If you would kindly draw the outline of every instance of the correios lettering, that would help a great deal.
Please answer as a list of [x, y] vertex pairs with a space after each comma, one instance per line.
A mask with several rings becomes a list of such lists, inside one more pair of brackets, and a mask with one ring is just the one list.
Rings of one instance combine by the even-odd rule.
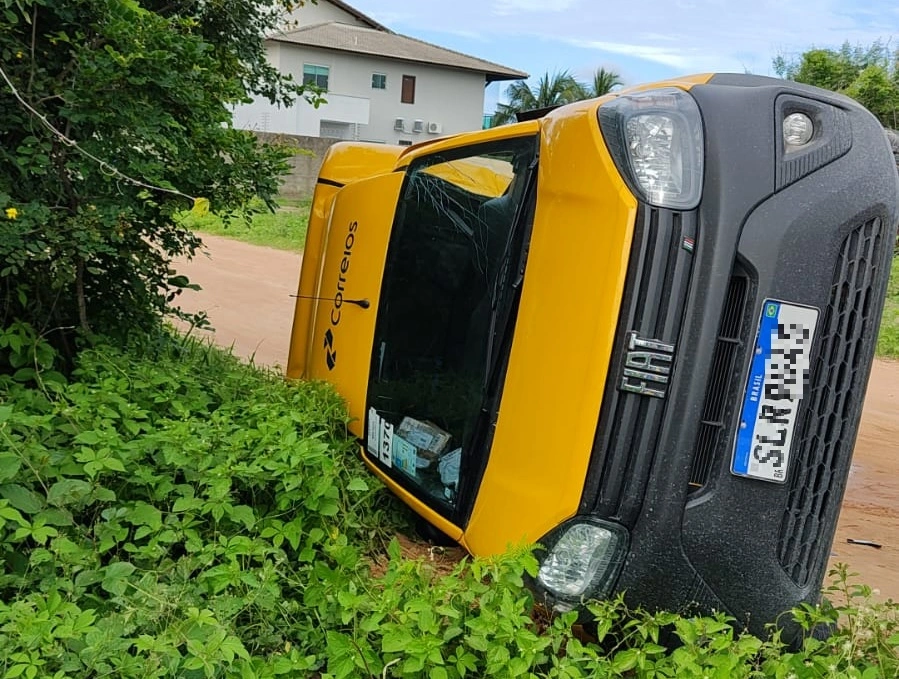
[[[341, 318], [348, 272], [351, 264], [352, 249], [355, 243], [355, 233], [358, 227], [358, 221], [353, 221], [349, 223], [344, 245], [343, 257], [340, 262], [337, 284], [330, 313], [331, 326], [335, 328], [339, 325]], [[336, 366], [337, 354], [334, 345], [334, 335], [329, 327], [325, 338], [326, 362], [330, 371]]]

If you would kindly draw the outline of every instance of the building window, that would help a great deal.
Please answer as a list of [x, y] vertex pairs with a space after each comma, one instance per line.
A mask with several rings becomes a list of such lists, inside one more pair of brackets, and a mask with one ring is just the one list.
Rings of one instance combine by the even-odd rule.
[[415, 102], [415, 94], [416, 76], [403, 75], [402, 80], [401, 103], [414, 104]]
[[413, 140], [399, 140], [398, 143], [399, 146], [411, 146], [413, 142], [411, 141]]
[[372, 76], [372, 88], [375, 89], [385, 90], [386, 88], [387, 77], [385, 74], [373, 73]]
[[329, 67], [316, 65], [304, 64], [303, 69], [303, 84], [315, 86], [323, 90], [327, 90], [329, 83]]

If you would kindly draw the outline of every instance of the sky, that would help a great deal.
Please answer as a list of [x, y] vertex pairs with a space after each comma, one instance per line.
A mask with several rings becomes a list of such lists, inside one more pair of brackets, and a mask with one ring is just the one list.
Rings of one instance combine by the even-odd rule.
[[[537, 79], [542, 73], [568, 70], [586, 82], [598, 66], [617, 71], [626, 84], [636, 84], [684, 74], [707, 72], [748, 72], [773, 76], [772, 61], [775, 56], [793, 57], [812, 47], [838, 47], [843, 43], [868, 45], [877, 40], [899, 48], [899, 3], [895, 0], [434, 0], [348, 0], [351, 5], [395, 31], [529, 73]], [[499, 83], [488, 87], [484, 111], [492, 111], [508, 83]]]

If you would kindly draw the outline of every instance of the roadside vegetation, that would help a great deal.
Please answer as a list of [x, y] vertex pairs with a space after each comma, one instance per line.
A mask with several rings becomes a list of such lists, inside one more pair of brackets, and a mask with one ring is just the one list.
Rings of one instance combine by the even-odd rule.
[[899, 257], [893, 257], [891, 275], [884, 310], [881, 328], [878, 341], [877, 350], [878, 355], [890, 358], [899, 358]]
[[899, 606], [872, 601], [870, 589], [851, 584], [846, 573], [838, 573], [830, 604], [791, 613], [805, 630], [825, 623], [837, 626], [827, 642], [808, 637], [798, 651], [733, 630], [725, 617], [699, 618], [629, 611], [620, 600], [589, 605], [595, 623], [578, 628], [571, 613], [552, 619], [536, 605], [523, 581], [535, 572], [536, 560], [523, 545], [495, 559], [462, 560], [449, 574], [435, 569], [428, 558], [406, 559], [393, 537], [409, 517], [364, 470], [346, 430], [346, 416], [338, 397], [322, 383], [286, 383], [277, 375], [243, 364], [220, 350], [162, 333], [124, 350], [101, 343], [81, 353], [71, 377], [63, 377], [56, 352], [25, 327], [17, 324], [0, 334], [0, 361], [16, 370], [0, 377], [0, 596], [0, 676], [5, 677], [323, 677], [751, 677], [893, 677], [899, 673]]
[[273, 212], [259, 202], [254, 203], [253, 207], [258, 211], [250, 215], [236, 215], [224, 219], [218, 215], [210, 213], [200, 216], [190, 212], [183, 213], [180, 224], [200, 234], [208, 234], [230, 238], [256, 245], [270, 247], [297, 252], [301, 252], [304, 246], [311, 200], [303, 200], [279, 198]]

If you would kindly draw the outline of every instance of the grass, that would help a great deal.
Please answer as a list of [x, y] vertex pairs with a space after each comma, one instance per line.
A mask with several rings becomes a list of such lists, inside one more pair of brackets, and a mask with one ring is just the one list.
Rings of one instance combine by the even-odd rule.
[[183, 216], [183, 223], [194, 231], [233, 239], [259, 246], [263, 246], [296, 252], [301, 252], [304, 246], [311, 200], [297, 200], [279, 199], [279, 208], [273, 213], [269, 212], [260, 204], [259, 209], [264, 210], [254, 215], [248, 221], [238, 217], [223, 220], [219, 215], [209, 214], [202, 217], [197, 217], [188, 213]]
[[877, 355], [888, 358], [899, 358], [899, 257], [893, 257], [891, 274], [877, 347]]

